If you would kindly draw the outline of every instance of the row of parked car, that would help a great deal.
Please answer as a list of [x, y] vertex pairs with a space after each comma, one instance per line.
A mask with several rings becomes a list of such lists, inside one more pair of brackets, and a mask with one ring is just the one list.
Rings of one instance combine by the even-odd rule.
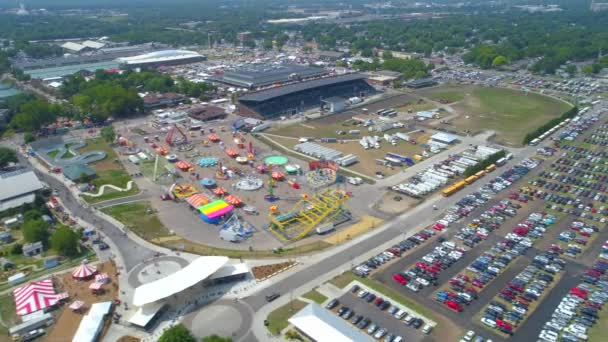
[[353, 273], [361, 277], [366, 277], [375, 269], [393, 259], [401, 256], [404, 252], [424, 243], [437, 233], [431, 229], [423, 229], [423, 230], [402, 241], [383, 252], [369, 259], [353, 268]]
[[[584, 341], [588, 340], [588, 330], [597, 324], [601, 310], [608, 300], [608, 260], [608, 240], [602, 247], [602, 251], [592, 266], [586, 269], [582, 278], [585, 282], [571, 289], [569, 293], [563, 298], [553, 313], [551, 319], [546, 322], [539, 334], [539, 340], [545, 342], [555, 342], [560, 341], [573, 342]], [[584, 280], [590, 278], [594, 280], [590, 282]]]
[[[398, 320], [403, 320], [404, 324], [417, 329], [423, 326], [422, 330], [425, 334], [429, 334], [433, 330], [433, 325], [426, 323], [420, 318], [404, 309], [392, 304], [389, 300], [383, 298], [378, 294], [376, 294], [366, 289], [361, 289], [358, 285], [354, 285], [351, 289], [351, 293], [361, 299], [375, 306], [380, 310]], [[349, 321], [359, 329], [364, 330], [370, 335], [376, 339], [381, 339], [385, 342], [399, 342], [404, 341], [403, 337], [390, 333], [387, 329], [380, 326], [378, 322], [373, 322], [372, 319], [361, 314], [356, 315], [354, 311], [346, 306], [342, 306], [337, 310], [337, 314], [344, 319]], [[339, 299], [332, 299], [326, 306], [327, 310], [332, 310], [340, 305]]]
[[430, 252], [423, 256], [420, 261], [416, 262], [414, 266], [409, 269], [402, 272], [393, 274], [393, 279], [400, 284], [412, 291], [417, 292], [425, 287], [432, 286], [436, 286], [439, 273], [444, 270], [450, 267], [464, 256], [465, 250], [457, 246], [454, 241], [443, 241]]

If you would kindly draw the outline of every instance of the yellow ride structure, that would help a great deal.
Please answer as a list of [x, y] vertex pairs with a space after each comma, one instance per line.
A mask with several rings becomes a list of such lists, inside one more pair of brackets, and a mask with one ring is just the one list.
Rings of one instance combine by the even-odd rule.
[[318, 225], [332, 221], [335, 218], [343, 211], [342, 205], [349, 197], [347, 193], [336, 189], [327, 188], [322, 191], [313, 195], [307, 197], [303, 196], [301, 200], [296, 203], [291, 210], [285, 213], [269, 212], [270, 223], [267, 229], [284, 242], [293, 242], [301, 239], [305, 237]]

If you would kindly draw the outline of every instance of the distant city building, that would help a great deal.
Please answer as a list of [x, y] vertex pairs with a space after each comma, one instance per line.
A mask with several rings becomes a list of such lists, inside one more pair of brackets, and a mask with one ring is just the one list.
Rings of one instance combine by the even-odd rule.
[[416, 89], [421, 88], [437, 85], [437, 83], [435, 80], [428, 78], [424, 79], [422, 79], [411, 81], [407, 83], [406, 84], [407, 87]]
[[323, 61], [330, 62], [334, 62], [347, 56], [344, 52], [330, 51], [319, 51], [317, 54], [319, 59]]
[[246, 32], [240, 32], [237, 34], [237, 38], [241, 43], [245, 41], [250, 40], [252, 37], [252, 33], [248, 31], [244, 31]]
[[600, 3], [593, 1], [591, 3], [590, 10], [595, 12], [604, 11], [608, 10], [608, 2]]
[[226, 70], [223, 74], [211, 77], [211, 80], [220, 83], [240, 88], [253, 89], [275, 85], [282, 85], [286, 83], [294, 82], [312, 78], [325, 76], [329, 73], [324, 69], [292, 64], [275, 65], [267, 64], [258, 64], [232, 70]]
[[186, 98], [184, 95], [176, 93], [170, 92], [169, 93], [157, 94], [149, 94], [143, 97], [144, 109], [148, 110], [156, 108], [165, 107], [175, 106], [184, 101]]
[[43, 185], [34, 173], [33, 171], [18, 170], [10, 172], [0, 173], [0, 212], [8, 209], [15, 208], [27, 203], [33, 203], [35, 199], [36, 193], [42, 189]]
[[399, 72], [392, 71], [386, 70], [379, 70], [381, 71], [376, 71], [365, 73], [367, 76], [367, 81], [371, 84], [382, 86], [388, 86], [392, 85], [396, 81], [401, 80], [404, 76]]
[[226, 117], [227, 115], [223, 108], [216, 106], [197, 106], [188, 110], [188, 116], [196, 120], [203, 121], [207, 121], [219, 119]]
[[163, 50], [130, 57], [122, 57], [117, 59], [117, 61], [121, 67], [127, 68], [148, 67], [179, 65], [204, 61], [206, 57], [194, 51], [180, 50]]

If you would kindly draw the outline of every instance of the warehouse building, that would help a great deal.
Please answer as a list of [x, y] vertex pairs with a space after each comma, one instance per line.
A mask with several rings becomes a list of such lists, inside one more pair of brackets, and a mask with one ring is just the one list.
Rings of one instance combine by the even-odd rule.
[[431, 141], [436, 142], [441, 144], [445, 144], [450, 145], [455, 143], [459, 140], [457, 136], [452, 134], [440, 132], [431, 136]]
[[294, 326], [298, 331], [307, 337], [310, 341], [321, 342], [371, 342], [373, 339], [346, 321], [315, 303], [309, 304], [289, 319], [288, 322]]
[[206, 57], [194, 51], [180, 50], [162, 50], [135, 56], [118, 58], [117, 61], [121, 67], [126, 68], [149, 67], [165, 66], [186, 64], [204, 61]]
[[257, 64], [233, 70], [225, 71], [222, 75], [218, 75], [211, 78], [212, 81], [231, 86], [240, 88], [244, 88], [253, 90], [274, 85], [283, 85], [287, 83], [295, 82], [312, 78], [325, 76], [329, 73], [324, 69], [292, 64], [283, 64], [279, 65], [265, 64]]
[[225, 118], [227, 114], [224, 109], [218, 106], [207, 105], [205, 106], [198, 106], [190, 108], [187, 113], [191, 118], [200, 121], [207, 121], [220, 119]]
[[335, 97], [349, 98], [354, 96], [362, 98], [375, 92], [374, 88], [365, 81], [365, 75], [354, 73], [300, 82], [250, 93], [240, 97], [237, 102], [237, 113], [242, 116], [264, 119], [268, 119], [298, 114], [313, 108], [321, 108], [323, 99]]
[[424, 79], [414, 80], [407, 83], [406, 84], [407, 87], [415, 89], [423, 88], [433, 86], [438, 84], [435, 80], [428, 78]]
[[43, 185], [34, 173], [33, 171], [21, 170], [0, 173], [0, 212], [13, 208], [19, 207], [24, 204], [29, 203], [33, 203], [35, 199], [36, 193], [42, 189]]
[[330, 148], [311, 142], [304, 142], [306, 143], [301, 143], [294, 146], [294, 149], [299, 152], [318, 159], [331, 161], [335, 161], [342, 157], [343, 153], [334, 149]]

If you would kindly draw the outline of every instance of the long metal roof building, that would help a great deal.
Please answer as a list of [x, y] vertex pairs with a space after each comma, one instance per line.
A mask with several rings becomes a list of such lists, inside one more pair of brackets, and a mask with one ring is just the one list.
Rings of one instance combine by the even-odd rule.
[[291, 64], [280, 64], [278, 65], [266, 64], [260, 65], [252, 65], [233, 70], [225, 71], [223, 75], [214, 76], [211, 80], [233, 86], [251, 89], [268, 86], [275, 84], [285, 83], [309, 78], [327, 75], [328, 71], [320, 68]]
[[323, 78], [302, 82], [287, 85], [268, 89], [247, 94], [239, 98], [240, 101], [257, 101], [255, 102], [265, 101], [273, 98], [311, 89], [319, 87], [357, 80], [362, 80], [366, 78], [364, 75], [357, 73], [349, 74], [332, 77]]

